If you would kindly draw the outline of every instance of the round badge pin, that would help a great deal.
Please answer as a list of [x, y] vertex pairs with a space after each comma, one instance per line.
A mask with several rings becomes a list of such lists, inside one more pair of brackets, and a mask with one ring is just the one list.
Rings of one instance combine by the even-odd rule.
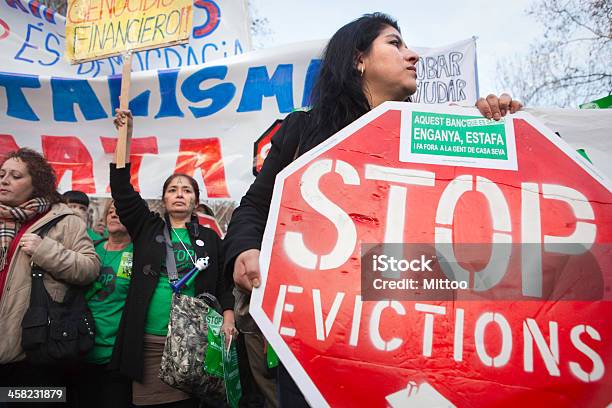
[[204, 242], [202, 240], [198, 239], [195, 241], [196, 245], [201, 247], [204, 246]]

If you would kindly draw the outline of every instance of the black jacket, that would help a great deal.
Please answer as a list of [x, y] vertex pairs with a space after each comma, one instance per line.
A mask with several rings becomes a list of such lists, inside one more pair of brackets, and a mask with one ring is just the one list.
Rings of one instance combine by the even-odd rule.
[[300, 144], [308, 127], [309, 113], [302, 111], [296, 111], [286, 117], [281, 127], [272, 138], [270, 150], [257, 177], [233, 213], [224, 242], [225, 256], [225, 269], [226, 275], [232, 276], [236, 257], [241, 253], [249, 249], [261, 249], [261, 244], [269, 211], [276, 175], [295, 159], [302, 150]]
[[[110, 186], [117, 213], [122, 223], [127, 229], [132, 239], [134, 251], [132, 277], [111, 361], [111, 368], [117, 369], [123, 374], [135, 380], [141, 380], [143, 373], [143, 340], [148, 306], [157, 284], [160, 275], [162, 262], [166, 254], [163, 236], [166, 223], [158, 213], [150, 211], [138, 192], [134, 190], [130, 182], [130, 165], [118, 170], [114, 164], [110, 166]], [[197, 239], [204, 241], [204, 246], [193, 245], [198, 258], [209, 255], [209, 267], [202, 273], [198, 274], [195, 280], [196, 293], [208, 292], [216, 296], [224, 310], [233, 309], [234, 304], [232, 275], [223, 275], [222, 268], [224, 260], [221, 240], [213, 230], [199, 225], [194, 217], [187, 227], [192, 243]]]

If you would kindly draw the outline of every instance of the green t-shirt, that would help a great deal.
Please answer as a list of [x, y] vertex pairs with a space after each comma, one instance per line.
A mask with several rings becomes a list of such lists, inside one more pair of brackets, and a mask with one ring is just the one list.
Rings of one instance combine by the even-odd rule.
[[[172, 289], [170, 286], [164, 259], [162, 262], [162, 269], [159, 279], [148, 308], [145, 329], [145, 333], [160, 336], [166, 336], [169, 320], [172, 297]], [[195, 259], [196, 255], [190, 240], [188, 232], [186, 228], [180, 228], [170, 232], [179, 278], [191, 270], [194, 266], [191, 258]], [[189, 287], [184, 286], [180, 293], [194, 297], [195, 291], [194, 284]], [[183, 243], [187, 249], [186, 252]]]
[[95, 320], [96, 334], [94, 347], [87, 356], [88, 361], [97, 364], [106, 364], [110, 362], [111, 357], [130, 283], [132, 273], [133, 251], [132, 243], [122, 250], [118, 251], [107, 251], [104, 247], [105, 241], [97, 245], [96, 250], [102, 262], [99, 276], [87, 293], [88, 304]]

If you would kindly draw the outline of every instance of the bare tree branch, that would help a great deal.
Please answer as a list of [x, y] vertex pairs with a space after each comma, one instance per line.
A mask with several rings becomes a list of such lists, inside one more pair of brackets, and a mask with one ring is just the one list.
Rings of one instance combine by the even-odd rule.
[[535, 104], [548, 106], [571, 107], [612, 93], [612, 4], [609, 0], [537, 0], [527, 12], [538, 20], [544, 28], [544, 35], [532, 45], [527, 53], [503, 59], [497, 63], [498, 82], [500, 86], [511, 89], [514, 95], [526, 104]]
[[273, 33], [273, 32], [270, 28], [270, 23], [267, 17], [260, 16], [258, 8], [255, 4], [255, 0], [249, 0], [248, 4], [251, 20], [251, 24], [250, 29], [253, 47], [256, 49], [260, 49], [265, 47], [269, 41]]

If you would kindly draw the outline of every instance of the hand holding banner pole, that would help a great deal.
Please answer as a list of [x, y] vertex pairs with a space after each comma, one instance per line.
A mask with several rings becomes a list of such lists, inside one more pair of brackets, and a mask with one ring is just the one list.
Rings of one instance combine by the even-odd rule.
[[[123, 58], [122, 79], [121, 83], [120, 106], [120, 110], [127, 110], [129, 107], [129, 95], [131, 79], [131, 69], [132, 51], [127, 51]], [[126, 159], [129, 155], [130, 141], [128, 137], [128, 124], [127, 121], [124, 125], [119, 127], [118, 139], [116, 151], [116, 168], [124, 168], [126, 163]]]

